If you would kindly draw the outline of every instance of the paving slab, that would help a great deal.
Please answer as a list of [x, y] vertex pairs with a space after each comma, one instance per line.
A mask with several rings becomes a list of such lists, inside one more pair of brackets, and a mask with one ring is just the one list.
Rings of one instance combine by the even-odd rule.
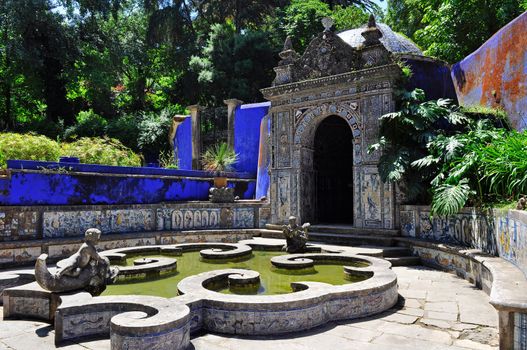
[[[489, 299], [485, 293], [472, 287], [469, 283], [454, 275], [418, 266], [416, 267], [393, 267], [401, 286], [407, 286], [400, 289], [400, 298], [397, 306], [385, 313], [372, 317], [333, 323], [308, 331], [276, 337], [244, 337], [216, 334], [203, 334], [192, 338], [193, 350], [242, 350], [246, 349], [279, 350], [324, 350], [328, 349], [393, 350], [412, 350], [416, 349], [437, 350], [497, 349], [497, 314], [493, 307], [488, 303]], [[2, 320], [0, 324], [0, 350], [46, 350], [55, 348], [53, 342], [54, 332], [51, 326], [43, 322]], [[110, 350], [110, 339], [104, 339], [67, 344], [59, 349], [70, 350], [84, 349], [93, 350]]]

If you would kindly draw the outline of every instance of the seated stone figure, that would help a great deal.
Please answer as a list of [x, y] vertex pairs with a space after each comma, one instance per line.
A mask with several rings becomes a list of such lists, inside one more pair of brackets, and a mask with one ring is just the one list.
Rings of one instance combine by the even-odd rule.
[[308, 240], [308, 228], [310, 227], [310, 223], [305, 223], [301, 226], [297, 226], [297, 219], [294, 215], [289, 218], [289, 224], [283, 226], [283, 232], [286, 239], [286, 244], [283, 249], [290, 253], [301, 253], [306, 252], [306, 244]]
[[41, 287], [52, 292], [65, 292], [83, 289], [89, 292], [93, 295], [98, 295], [104, 291], [107, 283], [112, 281], [116, 277], [118, 270], [114, 267], [110, 267], [110, 262], [106, 257], [99, 255], [95, 247], [99, 240], [101, 235], [101, 230], [91, 228], [85, 232], [85, 241], [76, 253], [66, 259], [62, 260], [57, 263], [57, 270], [53, 273], [48, 270], [46, 262], [47, 255], [43, 254], [38, 258], [35, 267], [35, 276], [36, 280]]

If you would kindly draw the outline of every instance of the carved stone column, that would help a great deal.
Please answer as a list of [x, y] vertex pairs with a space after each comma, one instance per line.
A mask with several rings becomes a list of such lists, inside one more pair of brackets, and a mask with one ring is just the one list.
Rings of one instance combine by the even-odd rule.
[[224, 100], [224, 102], [227, 106], [228, 110], [228, 142], [227, 140], [228, 146], [232, 149], [234, 149], [234, 131], [235, 115], [235, 111], [238, 106], [244, 103], [243, 102], [243, 101], [236, 99], [226, 99], [228, 100]]
[[192, 105], [187, 107], [190, 111], [191, 115], [192, 133], [192, 169], [197, 170], [201, 169], [201, 131], [200, 127], [201, 123], [201, 118], [200, 114], [201, 108], [199, 105]]

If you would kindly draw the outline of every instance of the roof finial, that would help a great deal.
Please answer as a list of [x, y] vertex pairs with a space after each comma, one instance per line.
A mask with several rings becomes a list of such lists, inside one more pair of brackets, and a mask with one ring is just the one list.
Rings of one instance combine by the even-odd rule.
[[328, 17], [324, 17], [321, 21], [323, 26], [324, 26], [324, 32], [329, 32], [334, 24], [334, 20], [332, 18]]
[[292, 41], [290, 36], [287, 36], [285, 41], [284, 44], [283, 49], [282, 51], [284, 52], [289, 50], [293, 50], [293, 48]]
[[371, 13], [369, 19], [368, 23], [368, 27], [371, 28], [376, 27], [376, 23], [375, 16], [372, 14]]

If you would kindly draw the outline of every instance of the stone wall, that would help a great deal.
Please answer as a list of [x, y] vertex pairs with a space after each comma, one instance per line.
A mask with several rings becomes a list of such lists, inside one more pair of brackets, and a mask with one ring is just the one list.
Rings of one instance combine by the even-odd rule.
[[471, 208], [465, 208], [458, 214], [446, 217], [430, 217], [430, 207], [424, 206], [401, 206], [400, 210], [401, 232], [402, 236], [457, 245], [473, 249], [478, 249], [490, 254], [499, 256], [517, 266], [527, 277], [527, 212], [523, 211], [494, 209], [484, 212]]

